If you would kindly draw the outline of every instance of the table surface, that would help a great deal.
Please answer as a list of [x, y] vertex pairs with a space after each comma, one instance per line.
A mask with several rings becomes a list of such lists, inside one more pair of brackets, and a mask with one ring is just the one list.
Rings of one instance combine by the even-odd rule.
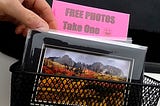
[[[10, 104], [10, 88], [11, 88], [10, 84], [11, 82], [10, 83], [11, 79], [11, 73], [9, 71], [9, 66], [17, 61], [16, 59], [11, 57], [7, 56], [0, 52], [0, 106], [9, 106]], [[160, 74], [154, 73], [143, 73], [146, 75], [158, 80], [160, 80]], [[160, 99], [159, 102], [157, 106], [160, 106]]]

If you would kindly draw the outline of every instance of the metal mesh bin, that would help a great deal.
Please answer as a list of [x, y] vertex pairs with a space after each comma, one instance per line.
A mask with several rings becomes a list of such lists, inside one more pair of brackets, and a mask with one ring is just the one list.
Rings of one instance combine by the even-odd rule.
[[82, 78], [70, 77], [51, 75], [41, 73], [37, 73], [22, 71], [19, 66], [19, 63], [16, 63], [11, 66], [10, 71], [12, 72], [11, 91], [11, 106], [57, 106], [61, 105], [76, 106], [156, 106], [160, 97], [160, 82], [154, 79], [147, 76], [144, 76], [143, 83], [139, 83], [119, 82], [110, 81], [98, 80], [94, 80]]

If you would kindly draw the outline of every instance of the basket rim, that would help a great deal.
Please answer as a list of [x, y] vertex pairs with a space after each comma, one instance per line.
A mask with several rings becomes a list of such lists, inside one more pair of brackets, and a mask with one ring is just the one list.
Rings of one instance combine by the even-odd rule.
[[[125, 82], [115, 81], [103, 80], [95, 79], [83, 78], [79, 78], [72, 76], [68, 77], [68, 76], [57, 75], [49, 74], [34, 72], [30, 72], [25, 70], [24, 71], [21, 65], [21, 61], [19, 61], [11, 65], [9, 70], [10, 70], [11, 73], [16, 73], [29, 74], [43, 76], [57, 77], [68, 78], [76, 79], [87, 80], [94, 81], [105, 82], [119, 84], [126, 84], [131, 85], [144, 86], [159, 87], [160, 89], [160, 81], [157, 80], [149, 76], [145, 75], [142, 76], [144, 76], [143, 81], [146, 77], [147, 78], [159, 84], [157, 85], [149, 84], [134, 82]], [[29, 70], [28, 68], [27, 70]]]
[[159, 84], [157, 85], [149, 84], [134, 82], [125, 82], [117, 81], [103, 80], [95, 79], [85, 78], [81, 78], [77, 77], [79, 78], [72, 76], [68, 77], [68, 76], [57, 75], [49, 74], [41, 73], [33, 72], [29, 72], [22, 70], [20, 71], [10, 71], [13, 73], [25, 74], [32, 75], [30, 74], [34, 75], [45, 76], [52, 77], [56, 77], [67, 78], [74, 79], [85, 80], [94, 81], [103, 82], [117, 84], [123, 84], [130, 85], [145, 86], [156, 87], [160, 88], [160, 81], [157, 80], [146, 75], [144, 75], [144, 78], [147, 78], [156, 82], [157, 83]]

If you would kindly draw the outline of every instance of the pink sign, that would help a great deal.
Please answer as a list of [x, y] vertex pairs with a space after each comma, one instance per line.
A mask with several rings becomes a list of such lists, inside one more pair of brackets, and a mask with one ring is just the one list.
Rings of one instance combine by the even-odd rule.
[[115, 40], [126, 40], [127, 38], [129, 22], [129, 14], [118, 12], [107, 10], [91, 7], [75, 4], [61, 1], [55, 0], [53, 1], [52, 10], [52, 11], [55, 17], [57, 24], [57, 29], [60, 31], [79, 34], [87, 36], [86, 35], [90, 36], [99, 37]]

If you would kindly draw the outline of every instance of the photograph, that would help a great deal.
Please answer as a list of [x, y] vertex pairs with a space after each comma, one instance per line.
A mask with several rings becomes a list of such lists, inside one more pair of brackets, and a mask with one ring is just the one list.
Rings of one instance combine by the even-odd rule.
[[132, 59], [104, 54], [96, 52], [91, 52], [89, 51], [76, 49], [72, 48], [68, 48], [57, 46], [51, 45], [50, 47], [46, 47], [45, 49], [41, 71], [42, 72], [47, 74], [51, 74], [58, 75], [66, 76], [71, 77], [69, 76], [74, 76], [82, 78], [89, 78], [103, 80], [123, 81], [127, 82], [129, 78], [130, 80], [131, 75], [130, 74], [132, 70], [133, 64], [133, 59]]

